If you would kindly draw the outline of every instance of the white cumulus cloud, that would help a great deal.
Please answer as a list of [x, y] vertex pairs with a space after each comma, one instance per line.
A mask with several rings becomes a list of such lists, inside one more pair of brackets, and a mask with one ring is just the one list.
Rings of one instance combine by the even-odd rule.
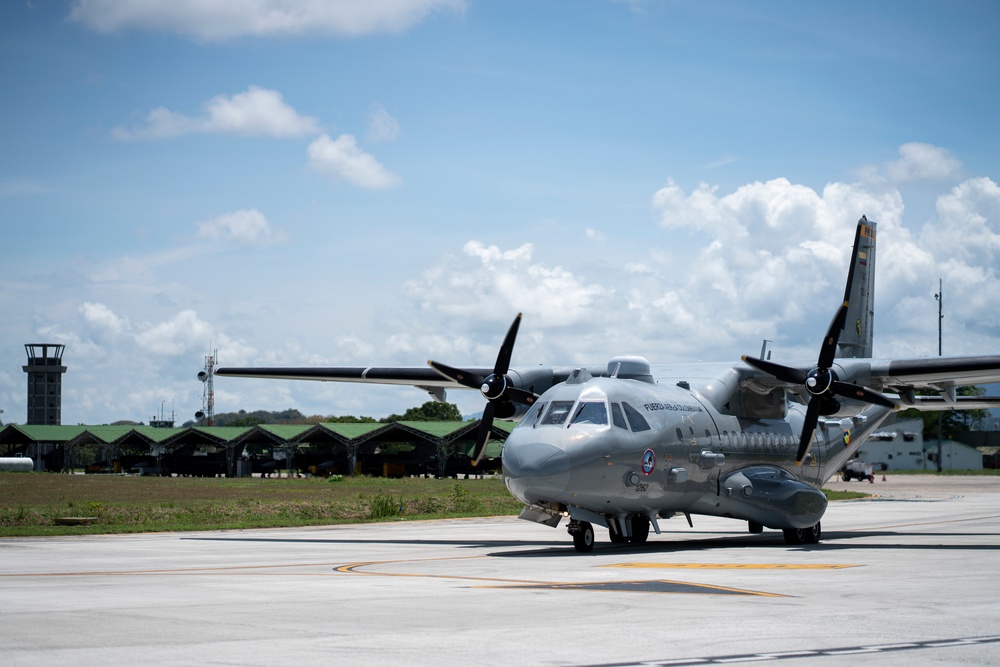
[[358, 36], [381, 33], [397, 33], [411, 28], [436, 11], [462, 12], [466, 6], [463, 0], [227, 0], [75, 0], [69, 14], [70, 19], [98, 32], [107, 33], [133, 29], [176, 33], [200, 42], [222, 41], [244, 36], [257, 37], [308, 35]]
[[270, 245], [284, 240], [283, 235], [274, 230], [264, 215], [256, 209], [244, 209], [223, 214], [198, 223], [198, 237], [214, 240], [231, 241], [243, 246], [257, 246]]
[[130, 325], [127, 318], [118, 316], [107, 306], [101, 303], [85, 302], [80, 307], [80, 312], [87, 326], [92, 333], [102, 338], [106, 337], [112, 339], [118, 338], [129, 331]]
[[199, 116], [189, 116], [161, 107], [152, 110], [146, 115], [144, 124], [130, 128], [119, 126], [112, 129], [111, 133], [114, 138], [121, 140], [148, 139], [165, 139], [193, 133], [212, 134], [230, 134], [246, 136], [263, 136], [284, 138], [314, 135], [321, 130], [316, 118], [301, 115], [285, 102], [282, 95], [277, 91], [251, 85], [246, 91], [230, 96], [220, 94], [203, 103], [204, 113]]
[[215, 330], [209, 323], [200, 319], [194, 310], [183, 310], [169, 320], [147, 328], [135, 336], [136, 343], [147, 352], [160, 356], [176, 356], [195, 353], [208, 348], [214, 336]]
[[429, 308], [446, 315], [491, 322], [504, 321], [513, 314], [522, 312], [539, 326], [562, 327], [580, 323], [600, 315], [599, 299], [609, 293], [604, 287], [590, 284], [566, 269], [532, 261], [534, 247], [529, 243], [507, 251], [473, 240], [465, 244], [462, 257], [451, 258], [438, 266], [427, 270], [421, 278], [407, 283], [404, 290], [425, 309]]
[[347, 134], [341, 135], [334, 140], [325, 134], [310, 143], [307, 151], [309, 167], [337, 181], [345, 181], [368, 189], [383, 189], [393, 187], [400, 182], [398, 177], [387, 169], [372, 156], [359, 147], [354, 136]]
[[377, 104], [372, 107], [368, 117], [368, 139], [373, 142], [378, 143], [393, 141], [399, 137], [401, 130], [398, 121], [392, 116], [380, 105]]
[[891, 182], [902, 183], [917, 181], [939, 181], [957, 178], [961, 170], [961, 162], [947, 150], [927, 143], [912, 142], [900, 146], [899, 151], [900, 159], [886, 165], [885, 172]]

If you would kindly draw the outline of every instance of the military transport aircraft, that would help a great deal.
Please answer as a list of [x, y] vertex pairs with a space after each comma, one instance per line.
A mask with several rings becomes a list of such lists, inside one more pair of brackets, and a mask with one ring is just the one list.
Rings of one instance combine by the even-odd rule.
[[[607, 528], [612, 543], [644, 543], [651, 527], [659, 535], [661, 520], [676, 516], [708, 515], [745, 520], [752, 534], [767, 528], [782, 530], [787, 544], [818, 543], [827, 501], [820, 488], [897, 409], [944, 410], [1000, 408], [1000, 398], [956, 396], [957, 386], [1000, 382], [1000, 356], [871, 360], [876, 224], [862, 217], [857, 227], [844, 298], [824, 337], [816, 360], [782, 364], [746, 355], [736, 364], [652, 364], [638, 356], [616, 356], [605, 365], [589, 367], [509, 367], [521, 315], [514, 319], [492, 368], [458, 369], [432, 360], [427, 367], [218, 368], [215, 375], [410, 385], [425, 389], [441, 401], [447, 388], [478, 388], [487, 401], [473, 452], [477, 461], [481, 458], [495, 419], [520, 419], [502, 448], [502, 478], [510, 493], [525, 504], [519, 517], [555, 528], [565, 516], [577, 552], [593, 550], [595, 525]], [[928, 390], [937, 395], [917, 396], [917, 390]]]

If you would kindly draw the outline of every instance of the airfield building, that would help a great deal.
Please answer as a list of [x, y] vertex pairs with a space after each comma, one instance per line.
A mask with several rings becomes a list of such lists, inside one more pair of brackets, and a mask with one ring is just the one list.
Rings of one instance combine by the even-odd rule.
[[[911, 470], [937, 471], [938, 441], [925, 441], [922, 433], [923, 425], [920, 419], [899, 421], [873, 434], [862, 446], [856, 456], [865, 462], [872, 465], [874, 471]], [[983, 468], [983, 455], [976, 448], [959, 442], [945, 440], [940, 443], [941, 461], [941, 470], [979, 470]]]
[[61, 359], [66, 345], [49, 343], [32, 343], [24, 345], [27, 355], [27, 363], [22, 367], [27, 376], [27, 425], [61, 425], [61, 412], [62, 376], [67, 370]]

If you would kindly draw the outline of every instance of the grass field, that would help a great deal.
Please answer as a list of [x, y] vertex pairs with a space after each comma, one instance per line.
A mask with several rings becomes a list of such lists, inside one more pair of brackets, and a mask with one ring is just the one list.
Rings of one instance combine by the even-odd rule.
[[[414, 478], [398, 479], [369, 478], [243, 479], [40, 474], [30, 473], [0, 473], [0, 537], [230, 529], [314, 525], [392, 520], [476, 516], [517, 515], [522, 505], [508, 494], [499, 478], [458, 480]], [[93, 522], [77, 526], [56, 525], [57, 518], [89, 517]], [[827, 493], [833, 499], [864, 496], [860, 493]]]

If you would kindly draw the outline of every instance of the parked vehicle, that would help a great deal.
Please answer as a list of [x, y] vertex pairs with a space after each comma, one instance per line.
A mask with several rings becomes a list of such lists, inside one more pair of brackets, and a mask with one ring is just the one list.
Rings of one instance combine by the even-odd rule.
[[874, 476], [871, 464], [867, 464], [860, 459], [850, 459], [841, 471], [843, 481], [850, 481], [853, 479], [860, 481], [865, 481], [874, 482]]

